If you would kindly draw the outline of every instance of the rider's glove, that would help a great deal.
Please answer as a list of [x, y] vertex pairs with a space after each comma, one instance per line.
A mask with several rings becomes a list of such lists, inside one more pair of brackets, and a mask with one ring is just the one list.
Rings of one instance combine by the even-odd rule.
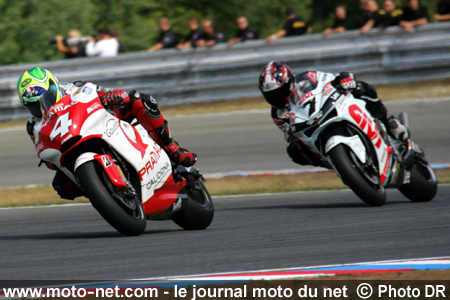
[[105, 105], [119, 105], [123, 104], [128, 96], [128, 94], [122, 90], [116, 89], [108, 92], [104, 94], [101, 98], [102, 103]]
[[339, 83], [343, 90], [347, 91], [351, 91], [350, 92], [357, 88], [357, 84], [354, 75], [351, 73], [345, 72], [341, 72], [343, 73], [338, 74], [339, 79]]

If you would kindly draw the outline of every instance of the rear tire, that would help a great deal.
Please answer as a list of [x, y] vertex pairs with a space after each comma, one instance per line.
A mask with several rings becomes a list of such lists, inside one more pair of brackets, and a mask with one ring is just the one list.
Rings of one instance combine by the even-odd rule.
[[188, 191], [188, 199], [185, 208], [174, 216], [173, 220], [177, 225], [186, 230], [202, 230], [207, 228], [211, 223], [213, 219], [214, 215], [214, 208], [212, 200], [205, 186], [200, 179], [198, 182], [201, 188], [198, 190], [191, 188]]
[[129, 236], [137, 236], [144, 232], [146, 227], [146, 217], [139, 200], [135, 197], [136, 209], [132, 212], [136, 215], [133, 216], [122, 207], [111, 195], [115, 191], [110, 191], [104, 181], [107, 177], [100, 165], [95, 161], [90, 161], [78, 167], [76, 174], [82, 188], [94, 207], [107, 222], [118, 231], [123, 234]]
[[344, 183], [349, 186], [356, 195], [367, 204], [371, 206], [382, 206], [386, 201], [386, 193], [382, 186], [380, 190], [376, 190], [372, 184], [370, 184], [368, 180], [364, 178], [359, 169], [358, 169], [350, 156], [350, 149], [341, 144], [330, 150], [329, 155], [336, 169]]
[[429, 166], [426, 168], [421, 165], [415, 164], [411, 170], [410, 182], [399, 187], [399, 191], [406, 197], [410, 200], [414, 202], [428, 202], [432, 200], [435, 196], [437, 192], [438, 187], [437, 183], [436, 178], [433, 171]]

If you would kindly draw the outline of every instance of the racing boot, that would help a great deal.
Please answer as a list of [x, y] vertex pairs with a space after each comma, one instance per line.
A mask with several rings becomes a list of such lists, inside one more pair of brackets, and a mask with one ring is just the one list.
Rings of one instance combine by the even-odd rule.
[[134, 115], [142, 126], [148, 131], [150, 136], [166, 151], [172, 161], [183, 166], [188, 167], [194, 165], [197, 160], [197, 155], [184, 148], [180, 147], [178, 143], [171, 137], [167, 122], [162, 115], [154, 98], [149, 95], [133, 91], [129, 93], [132, 100], [132, 109]]
[[399, 120], [392, 115], [388, 115], [387, 111], [385, 108], [386, 113], [382, 115], [374, 116], [377, 118], [384, 124], [389, 134], [395, 139], [401, 141], [405, 141], [409, 139], [410, 135], [408, 128], [402, 124]]
[[191, 152], [184, 148], [180, 147], [180, 145], [171, 137], [169, 128], [166, 120], [165, 123], [150, 134], [158, 143], [168, 154], [170, 158], [173, 162], [181, 165], [187, 167], [193, 166], [197, 160], [197, 155]]
[[409, 139], [410, 135], [408, 128], [402, 124], [399, 120], [392, 115], [390, 115], [387, 119], [387, 126], [385, 122], [383, 122], [391, 135], [392, 136], [396, 139], [400, 141], [404, 141], [408, 139]]

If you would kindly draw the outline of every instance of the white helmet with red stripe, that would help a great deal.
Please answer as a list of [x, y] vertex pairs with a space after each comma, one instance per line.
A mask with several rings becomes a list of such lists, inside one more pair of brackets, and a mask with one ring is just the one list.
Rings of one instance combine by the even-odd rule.
[[278, 62], [271, 61], [264, 67], [261, 73], [259, 80], [259, 88], [263, 95], [266, 101], [271, 105], [280, 109], [284, 108], [287, 103], [289, 99], [295, 92], [295, 77], [291, 70], [287, 65], [280, 61]]

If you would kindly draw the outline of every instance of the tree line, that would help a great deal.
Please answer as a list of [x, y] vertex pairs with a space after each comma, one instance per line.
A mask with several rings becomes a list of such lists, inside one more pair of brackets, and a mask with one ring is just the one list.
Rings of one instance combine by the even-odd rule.
[[[145, 50], [154, 43], [158, 35], [158, 19], [162, 17], [170, 18], [173, 30], [183, 36], [189, 32], [186, 23], [189, 17], [196, 16], [200, 20], [213, 19], [217, 29], [224, 33], [227, 39], [234, 37], [237, 30], [235, 21], [238, 16], [245, 15], [258, 32], [260, 37], [265, 37], [280, 29], [284, 24], [286, 7], [293, 6], [297, 9], [298, 14], [312, 25], [313, 32], [319, 33], [334, 21], [333, 11], [336, 4], [346, 4], [350, 19], [360, 17], [359, 0], [222, 0], [218, 1], [206, 0], [71, 0], [0, 0], [0, 65], [34, 62], [63, 59], [63, 55], [57, 51], [56, 46], [49, 44], [49, 39], [59, 34], [66, 35], [69, 30], [78, 29], [85, 35], [94, 35], [99, 27], [107, 27], [118, 31], [121, 39], [125, 44], [128, 52]], [[436, 10], [438, 0], [421, 0], [427, 6], [431, 16]], [[381, 6], [383, 1], [379, 0]]]

